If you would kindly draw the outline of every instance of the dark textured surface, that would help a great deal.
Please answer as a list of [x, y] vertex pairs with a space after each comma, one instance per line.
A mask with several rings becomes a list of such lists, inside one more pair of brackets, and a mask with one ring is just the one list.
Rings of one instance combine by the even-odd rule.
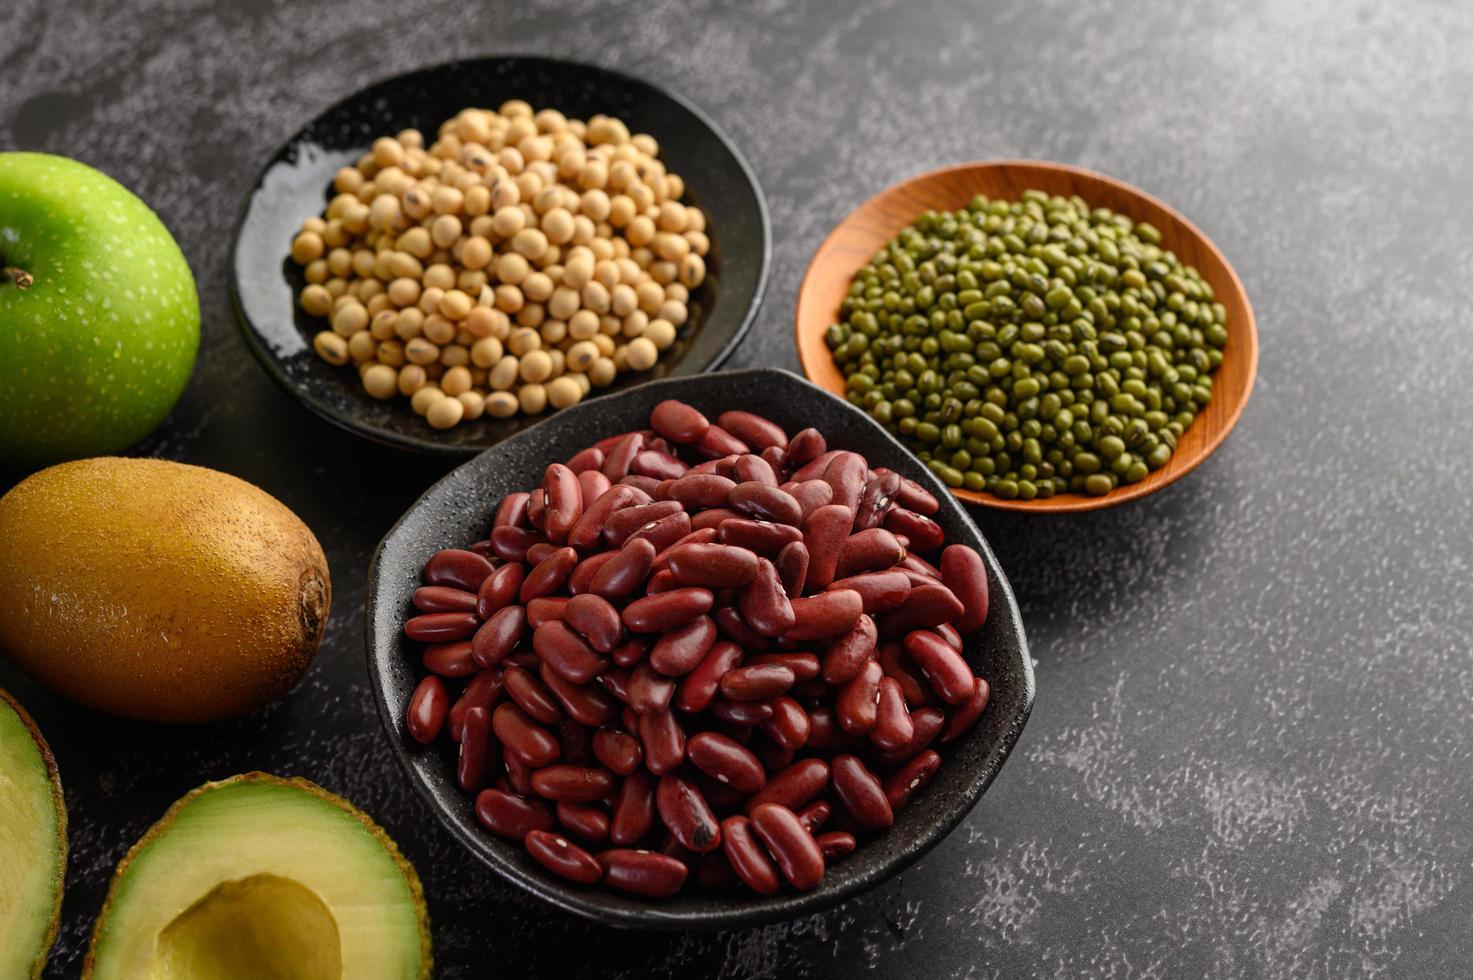
[[[1473, 349], [1469, 340], [1473, 7], [1452, 2], [1180, 4], [877, 0], [796, 8], [693, 0], [616, 4], [168, 2], [134, 5], [12, 0], [0, 7], [0, 145], [65, 152], [102, 167], [143, 193], [177, 233], [201, 279], [206, 337], [187, 399], [143, 450], [219, 467], [262, 485], [300, 513], [327, 546], [338, 592], [327, 643], [305, 683], [276, 707], [231, 725], [173, 731], [90, 718], [0, 670], [52, 739], [72, 805], [74, 858], [53, 977], [74, 976], [111, 867], [168, 802], [202, 780], [254, 767], [308, 776], [364, 805], [405, 845], [428, 886], [442, 976], [631, 977], [1056, 977], [1464, 977], [1473, 969], [1473, 724], [1473, 594], [1468, 587], [1473, 526]], [[1196, 474], [1155, 497], [1117, 510], [1055, 521], [978, 516], [1017, 591], [1039, 668], [1040, 699], [1017, 753], [967, 822], [899, 880], [831, 912], [792, 923], [715, 936], [622, 935], [552, 912], [495, 879], [434, 823], [388, 757], [362, 664], [362, 580], [377, 536], [449, 465], [378, 449], [315, 420], [273, 386], [236, 337], [225, 289], [227, 230], [258, 167], [304, 120], [369, 81], [428, 63], [497, 51], [560, 52], [642, 74], [706, 107], [751, 158], [773, 208], [775, 266], [764, 314], [732, 364], [792, 366], [791, 304], [808, 255], [846, 209], [899, 177], [945, 163], [988, 156], [1052, 157], [1124, 178], [1178, 206], [1222, 247], [1248, 285], [1264, 347], [1258, 387], [1236, 434]]]
[[[387, 534], [370, 568], [367, 640], [382, 710], [397, 739], [391, 745], [445, 825], [486, 861], [560, 906], [611, 924], [660, 928], [707, 928], [775, 922], [822, 909], [883, 881], [922, 856], [968, 814], [1017, 743], [1034, 699], [1032, 664], [1014, 598], [996, 559], [957, 500], [946, 496], [944, 486], [867, 415], [788, 371], [757, 369], [659, 382], [576, 406], [548, 424], [499, 444], [436, 484]], [[478, 825], [470, 799], [455, 783], [456, 750], [445, 738], [427, 751], [411, 740], [403, 722], [413, 690], [425, 673], [418, 660], [423, 645], [403, 637], [403, 623], [426, 561], [442, 547], [464, 547], [483, 537], [495, 514], [497, 502], [508, 493], [538, 484], [548, 460], [565, 459], [610, 433], [644, 427], [652, 408], [667, 397], [686, 401], [713, 419], [729, 406], [747, 401], [759, 390], [770, 403], [767, 415], [791, 434], [811, 425], [824, 433], [829, 448], [862, 451], [873, 467], [885, 466], [922, 483], [944, 503], [935, 517], [950, 542], [972, 545], [987, 563], [990, 597], [988, 620], [981, 630], [967, 637], [963, 652], [975, 672], [991, 684], [985, 713], [965, 737], [943, 749], [944, 766], [884, 833], [825, 874], [819, 886], [803, 894], [786, 891], [770, 898], [689, 893], [657, 903], [569, 885], [551, 876], [519, 847], [498, 839]]]
[[662, 160], [674, 173], [702, 175], [684, 199], [706, 212], [711, 240], [707, 278], [691, 297], [689, 318], [655, 367], [646, 372], [624, 372], [608, 390], [619, 390], [653, 378], [697, 374], [722, 364], [754, 322], [768, 271], [770, 232], [766, 207], [749, 166], [718, 128], [675, 95], [623, 74], [588, 65], [541, 58], [497, 57], [432, 66], [367, 86], [308, 123], [273, 158], [250, 197], [232, 255], [232, 294], [247, 340], [266, 368], [294, 395], [326, 418], [388, 445], [467, 457], [537, 421], [522, 414], [501, 420], [487, 415], [443, 433], [429, 428], [399, 400], [377, 401], [366, 394], [354, 372], [328, 366], [310, 348], [311, 337], [326, 324], [302, 311], [296, 299], [306, 279], [280, 246], [299, 229], [303, 215], [321, 211], [336, 169], [355, 160], [376, 136], [413, 127], [432, 138], [437, 126], [469, 104], [494, 106], [518, 97], [536, 106], [555, 105], [573, 118], [587, 119], [598, 113], [614, 115], [660, 142]]

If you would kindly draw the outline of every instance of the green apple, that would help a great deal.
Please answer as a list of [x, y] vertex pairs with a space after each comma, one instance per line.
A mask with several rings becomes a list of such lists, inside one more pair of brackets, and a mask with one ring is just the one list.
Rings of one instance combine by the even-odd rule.
[[152, 431], [173, 407], [189, 379], [199, 341], [199, 302], [194, 280], [185, 258], [164, 224], [143, 201], [105, 174], [76, 161], [43, 153], [0, 152], [0, 465], [35, 466], [71, 458], [120, 452]]

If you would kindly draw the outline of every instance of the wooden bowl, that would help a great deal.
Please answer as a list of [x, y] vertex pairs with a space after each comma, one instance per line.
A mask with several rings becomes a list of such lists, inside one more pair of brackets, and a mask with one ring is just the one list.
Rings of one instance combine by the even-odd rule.
[[825, 239], [810, 262], [797, 299], [796, 336], [799, 358], [809, 380], [842, 397], [846, 384], [824, 341], [824, 332], [835, 320], [854, 274], [924, 210], [953, 210], [966, 206], [976, 194], [1015, 201], [1025, 190], [1037, 189], [1052, 195], [1077, 195], [1094, 207], [1107, 207], [1136, 221], [1149, 221], [1161, 232], [1161, 247], [1174, 251], [1183, 263], [1196, 267], [1227, 311], [1227, 340], [1221, 365], [1213, 372], [1213, 398], [1184, 433], [1168, 463], [1137, 484], [1123, 484], [1103, 497], [1064, 492], [1047, 499], [1006, 500], [987, 493], [957, 488], [951, 491], [965, 501], [997, 509], [1038, 512], [1071, 512], [1104, 508], [1146, 496], [1188, 474], [1221, 444], [1244, 410], [1256, 376], [1259, 346], [1254, 317], [1246, 292], [1231, 265], [1213, 243], [1184, 216], [1154, 197], [1118, 180], [1080, 168], [1039, 161], [1003, 160], [962, 164], [928, 172], [888, 188], [853, 211]]

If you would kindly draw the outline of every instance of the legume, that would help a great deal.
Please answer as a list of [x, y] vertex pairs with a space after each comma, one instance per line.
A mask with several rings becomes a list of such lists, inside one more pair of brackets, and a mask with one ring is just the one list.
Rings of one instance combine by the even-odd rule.
[[1225, 310], [1200, 274], [1161, 246], [1156, 228], [1080, 200], [1029, 190], [1013, 202], [976, 197], [965, 209], [923, 213], [858, 272], [825, 339], [846, 381], [846, 396], [895, 433], [948, 485], [1025, 501], [1070, 491], [1102, 496], [1121, 484], [1138, 482], [1168, 462], [1181, 434], [1212, 396], [1211, 381], [1227, 340]]
[[[557, 876], [657, 899], [687, 887], [746, 887], [760, 895], [816, 887], [826, 867], [885, 829], [942, 765], [936, 749], [972, 727], [986, 708], [989, 687], [962, 659], [963, 635], [980, 628], [987, 614], [987, 580], [982, 558], [965, 545], [946, 545], [930, 493], [807, 430], [792, 437], [768, 420], [740, 411], [709, 418], [690, 405], [668, 400], [655, 407], [648, 430], [618, 434], [547, 467], [538, 488], [507, 495], [496, 508], [489, 537], [465, 549], [444, 549], [429, 558], [404, 633], [421, 642], [427, 671], [406, 710], [407, 736], [429, 746], [445, 734], [458, 743], [456, 777], [488, 831], [523, 843], [532, 858]], [[845, 829], [819, 832], [837, 810]], [[939, 569], [910, 550], [938, 554]]]

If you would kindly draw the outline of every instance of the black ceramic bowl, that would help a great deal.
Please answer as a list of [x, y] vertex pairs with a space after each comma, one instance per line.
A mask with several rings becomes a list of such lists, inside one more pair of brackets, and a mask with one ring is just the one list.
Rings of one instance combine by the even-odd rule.
[[[616, 926], [652, 928], [727, 928], [749, 926], [821, 910], [886, 880], [922, 856], [966, 816], [1000, 769], [1024, 726], [1035, 694], [1032, 666], [1015, 599], [992, 551], [958, 502], [915, 458], [863, 412], [789, 372], [759, 369], [656, 382], [566, 410], [466, 463], [433, 486], [386, 535], [372, 560], [367, 591], [366, 629], [369, 670], [389, 742], [412, 783], [448, 829], [479, 859], [518, 885], [564, 909]], [[966, 638], [965, 659], [991, 684], [991, 699], [983, 715], [967, 735], [945, 749], [943, 766], [887, 831], [827, 871], [818, 887], [806, 893], [783, 892], [767, 899], [751, 894], [682, 894], [665, 901], [645, 900], [557, 879], [532, 860], [519, 845], [488, 833], [475, 819], [471, 798], [455, 786], [455, 760], [442, 744], [423, 748], [408, 737], [404, 722], [408, 701], [421, 677], [420, 646], [401, 634], [425, 559], [443, 547], [463, 547], [485, 536], [501, 496], [539, 484], [545, 467], [612, 433], [646, 426], [651, 407], [667, 397], [687, 401], [712, 417], [733, 406], [757, 409], [792, 432], [811, 425], [823, 431], [831, 447], [852, 449], [922, 483], [941, 501], [937, 518], [950, 541], [970, 544], [982, 554], [988, 571], [992, 605], [983, 630]]]
[[538, 418], [483, 419], [436, 432], [411, 411], [407, 399], [375, 400], [363, 391], [354, 370], [327, 365], [311, 351], [311, 339], [326, 323], [303, 313], [295, 300], [306, 281], [287, 253], [302, 221], [324, 209], [335, 171], [359, 157], [377, 137], [415, 126], [432, 139], [439, 124], [467, 106], [496, 106], [513, 97], [584, 119], [596, 113], [616, 114], [635, 132], [647, 132], [658, 140], [665, 163], [687, 180], [687, 200], [705, 210], [712, 244], [706, 281], [691, 297], [691, 315], [673, 345], [650, 371], [622, 374], [607, 391], [618, 391], [655, 378], [691, 376], [718, 368], [745, 333], [758, 310], [767, 277], [770, 243], [766, 204], [749, 165], [722, 131], [703, 112], [680, 97], [642, 81], [600, 67], [537, 57], [494, 57], [430, 67], [372, 85], [325, 111], [291, 138], [268, 163], [246, 203], [233, 251], [230, 285], [234, 306], [245, 339], [271, 377], [314, 412], [362, 436], [404, 448], [451, 455], [472, 455], [533, 424]]

